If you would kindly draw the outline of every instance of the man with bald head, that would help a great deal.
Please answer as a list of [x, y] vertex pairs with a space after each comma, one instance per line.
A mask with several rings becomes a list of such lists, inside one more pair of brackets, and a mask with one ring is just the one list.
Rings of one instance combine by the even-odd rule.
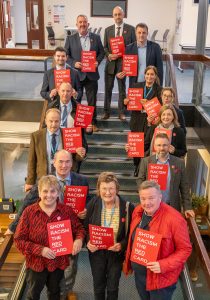
[[25, 191], [30, 190], [32, 186], [36, 183], [37, 178], [41, 178], [43, 176], [54, 172], [53, 161], [54, 156], [55, 152], [63, 148], [62, 143], [62, 137], [61, 133], [60, 126], [61, 115], [59, 109], [53, 108], [46, 112], [45, 123], [46, 127], [31, 134], [31, 138], [29, 150], [28, 161], [28, 169], [26, 182], [25, 187]]
[[[86, 203], [90, 200], [88, 180], [85, 177], [79, 174], [72, 172], [71, 170], [73, 162], [71, 153], [67, 152], [66, 150], [62, 149], [55, 153], [53, 162], [55, 170], [55, 174], [60, 183], [62, 191], [65, 187], [65, 185], [72, 186], [87, 186], [88, 190], [87, 194]], [[65, 271], [65, 282], [62, 282], [61, 290], [62, 296], [61, 294], [61, 299], [65, 299], [65, 297], [70, 291], [71, 293], [75, 282], [77, 270], [77, 263], [78, 255], [70, 258], [70, 265]], [[35, 203], [39, 197], [38, 189], [38, 185], [36, 183], [30, 191], [26, 196], [22, 203], [22, 205], [19, 209], [16, 219], [10, 224], [5, 234], [14, 234], [20, 218], [25, 208]], [[86, 209], [77, 215], [80, 219], [84, 219], [86, 215]], [[63, 192], [60, 197], [61, 202], [63, 202]]]
[[[104, 114], [101, 119], [107, 120], [110, 116], [110, 108], [111, 104], [112, 92], [114, 84], [115, 77], [118, 72], [120, 72], [122, 63], [122, 58], [116, 54], [112, 54], [110, 43], [110, 39], [121, 36], [123, 37], [125, 46], [132, 43], [136, 40], [135, 33], [135, 29], [134, 27], [123, 22], [124, 12], [122, 8], [117, 5], [113, 10], [113, 15], [114, 25], [109, 26], [105, 29], [104, 40], [104, 44], [105, 54], [107, 59], [105, 69], [105, 89], [104, 110]], [[124, 99], [126, 95], [126, 91], [125, 78], [120, 79], [117, 77], [119, 94], [118, 107], [119, 117], [121, 120], [125, 120], [124, 111], [125, 113]]]

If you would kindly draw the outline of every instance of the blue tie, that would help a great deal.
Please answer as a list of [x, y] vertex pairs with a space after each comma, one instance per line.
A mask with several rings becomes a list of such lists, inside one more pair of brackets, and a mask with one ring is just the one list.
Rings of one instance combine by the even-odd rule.
[[[53, 161], [55, 153], [57, 149], [56, 148], [56, 134], [54, 133], [52, 134], [51, 145], [51, 162]], [[50, 170], [53, 175], [55, 172], [55, 168], [52, 162], [51, 165], [51, 170]]]
[[62, 123], [62, 124], [65, 129], [67, 126], [67, 107], [65, 104], [63, 107]]

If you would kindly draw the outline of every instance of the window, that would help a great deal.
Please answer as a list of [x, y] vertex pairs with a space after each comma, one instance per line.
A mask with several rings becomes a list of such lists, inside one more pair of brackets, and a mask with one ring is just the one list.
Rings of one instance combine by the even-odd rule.
[[127, 15], [127, 0], [114, 0], [116, 1], [108, 0], [91, 0], [91, 17], [112, 17], [112, 11], [115, 6], [121, 6], [125, 13], [125, 18]]

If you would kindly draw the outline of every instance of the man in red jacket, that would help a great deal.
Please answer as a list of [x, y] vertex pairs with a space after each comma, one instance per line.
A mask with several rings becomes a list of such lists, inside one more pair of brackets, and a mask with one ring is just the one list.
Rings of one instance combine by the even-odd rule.
[[[139, 195], [142, 203], [136, 207], [133, 213], [132, 218], [124, 268], [124, 272], [127, 274], [132, 268], [134, 271], [136, 287], [142, 300], [170, 300], [175, 289], [177, 281], [185, 263], [191, 252], [192, 247], [190, 241], [186, 222], [179, 212], [170, 206], [162, 202], [161, 201], [162, 197], [159, 186], [155, 181], [144, 181], [139, 188]], [[148, 262], [146, 267], [142, 265], [130, 261], [131, 252], [136, 229], [139, 228], [160, 234], [162, 238], [158, 254], [156, 261]]]

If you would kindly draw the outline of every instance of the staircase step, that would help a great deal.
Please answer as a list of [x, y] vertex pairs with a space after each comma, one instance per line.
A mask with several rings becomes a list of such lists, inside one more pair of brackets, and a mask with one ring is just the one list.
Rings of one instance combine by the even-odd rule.
[[95, 133], [91, 135], [86, 135], [88, 145], [90, 141], [91, 142], [97, 141], [99, 143], [104, 144], [111, 143], [109, 144], [118, 143], [125, 144], [127, 141], [127, 132], [118, 132], [114, 131], [110, 132], [100, 131]]
[[130, 130], [129, 124], [129, 120], [122, 121], [118, 119], [120, 118], [114, 117], [116, 118], [111, 118], [107, 120], [99, 120], [97, 124], [100, 130], [104, 130], [104, 129], [108, 131], [109, 130], [113, 130], [111, 131], [118, 130], [120, 131], [125, 130]]
[[[114, 159], [116, 160], [110, 159], [111, 160], [105, 159], [88, 159], [84, 161], [81, 166], [81, 173], [87, 173], [84, 171], [88, 170], [92, 172], [98, 173], [104, 171], [110, 171], [123, 173], [124, 170], [130, 170], [130, 174], [132, 174], [133, 170], [133, 164], [132, 160], [122, 159]], [[97, 167], [96, 172], [95, 171], [95, 167]]]
[[88, 148], [88, 158], [92, 158], [91, 157], [90, 155], [98, 154], [110, 156], [114, 156], [116, 155], [118, 157], [126, 156], [126, 153], [124, 148], [124, 144], [119, 145], [113, 144], [104, 144], [104, 145], [100, 143], [89, 143]]

